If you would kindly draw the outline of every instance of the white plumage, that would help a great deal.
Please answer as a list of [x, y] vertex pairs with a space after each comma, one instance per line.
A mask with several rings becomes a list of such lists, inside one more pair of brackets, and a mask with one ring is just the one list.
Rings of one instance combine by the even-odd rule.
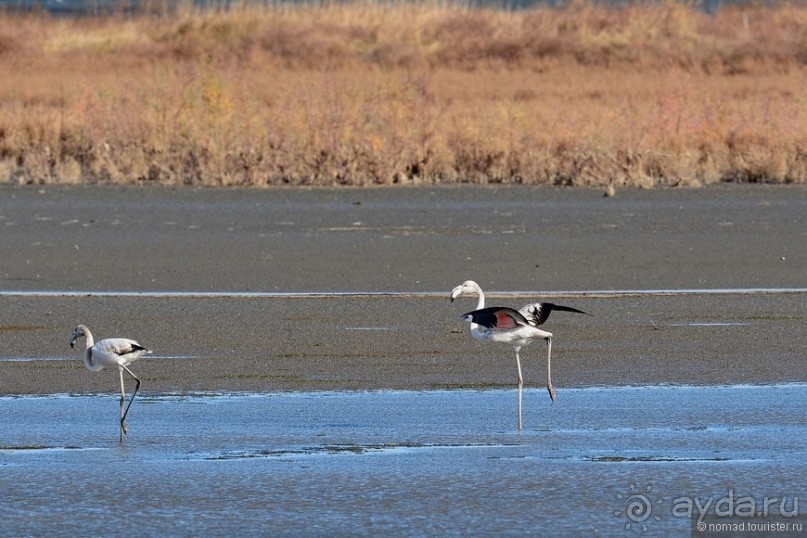
[[[79, 325], [74, 329], [69, 342], [72, 349], [76, 340], [83, 336], [86, 340], [85, 350], [83, 360], [85, 366], [89, 371], [97, 372], [109, 367], [117, 367], [120, 376], [121, 392], [120, 407], [121, 411], [120, 428], [120, 442], [127, 431], [126, 417], [140, 387], [141, 382], [128, 366], [142, 356], [153, 352], [134, 340], [123, 338], [108, 338], [95, 343], [93, 335], [85, 325]], [[136, 382], [135, 389], [129, 402], [124, 409], [125, 399], [125, 387], [123, 374], [125, 370]]]

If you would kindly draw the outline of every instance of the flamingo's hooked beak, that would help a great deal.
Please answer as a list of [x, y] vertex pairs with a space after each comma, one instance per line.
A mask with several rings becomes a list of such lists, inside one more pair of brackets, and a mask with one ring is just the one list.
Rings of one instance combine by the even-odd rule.
[[80, 337], [83, 336], [83, 332], [79, 332], [78, 328], [72, 334], [69, 340], [69, 342], [71, 349], [74, 348], [75, 341]]

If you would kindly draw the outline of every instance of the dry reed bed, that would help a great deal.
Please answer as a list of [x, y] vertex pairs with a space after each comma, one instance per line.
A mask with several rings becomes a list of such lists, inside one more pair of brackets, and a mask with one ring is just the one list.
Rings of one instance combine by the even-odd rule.
[[784, 4], [771, 8], [725, 8], [712, 16], [680, 3], [621, 8], [576, 4], [561, 10], [541, 8], [513, 12], [446, 5], [414, 4], [245, 7], [216, 12], [182, 8], [173, 13], [54, 20], [42, 15], [0, 14], [0, 182], [20, 183], [140, 182], [212, 185], [359, 185], [405, 183], [486, 182], [615, 186], [695, 185], [723, 181], [807, 183], [807, 6]]

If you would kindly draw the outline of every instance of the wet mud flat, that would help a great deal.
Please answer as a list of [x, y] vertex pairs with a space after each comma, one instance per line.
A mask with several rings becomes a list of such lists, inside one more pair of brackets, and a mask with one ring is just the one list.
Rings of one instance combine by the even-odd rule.
[[[80, 350], [70, 350], [67, 338], [79, 319], [99, 336], [127, 335], [155, 351], [131, 366], [142, 380], [144, 393], [199, 391], [269, 391], [373, 389], [514, 388], [518, 376], [511, 346], [476, 342], [458, 316], [474, 307], [474, 300], [460, 299], [451, 304], [446, 297], [220, 298], [82, 297], [0, 297], [5, 322], [0, 327], [3, 343], [0, 353], [0, 394], [114, 392], [119, 389], [116, 371], [93, 373], [83, 367]], [[552, 298], [555, 302], [575, 306], [594, 315], [554, 312], [544, 327], [553, 332], [553, 381], [562, 400], [565, 387], [665, 384], [761, 384], [807, 381], [804, 334], [807, 294], [750, 294]], [[546, 377], [546, 345], [538, 341], [521, 351], [526, 387], [544, 387]], [[521, 305], [528, 298], [501, 298], [504, 304]]]
[[703, 189], [621, 190], [615, 198], [603, 198], [600, 190], [553, 188], [467, 186], [376, 189], [215, 189], [84, 186], [62, 187], [0, 187], [0, 287], [9, 290], [60, 290], [336, 292], [375, 291], [422, 292], [447, 291], [466, 279], [476, 280], [485, 290], [518, 291], [804, 287], [804, 268], [807, 264], [807, 186], [722, 185]]
[[[804, 289], [807, 260], [807, 186], [728, 186], [683, 190], [624, 190], [612, 199], [587, 189], [466, 187], [402, 189], [188, 189], [85, 186], [37, 188], [1, 186], [0, 191], [0, 291], [13, 294], [0, 296], [0, 394], [115, 391], [115, 373], [90, 374], [67, 346], [67, 336], [78, 323], [86, 323], [97, 337], [124, 336], [140, 340], [156, 354], [134, 366], [148, 391], [221, 390], [311, 390], [409, 388], [510, 387], [516, 380], [511, 348], [475, 343], [457, 317], [476, 306], [471, 298], [448, 302], [448, 291], [467, 278], [475, 279], [488, 293], [488, 304], [514, 306], [545, 299], [592, 312], [592, 317], [555, 312], [544, 327], [555, 333], [553, 371], [557, 387], [667, 383], [701, 384], [807, 382], [805, 354], [806, 293], [743, 293], [750, 289]], [[545, 346], [539, 342], [524, 350], [527, 386], [542, 386], [545, 373]], [[596, 290], [705, 290], [736, 289], [740, 293], [663, 295], [597, 295]], [[212, 292], [210, 297], [116, 297], [118, 292]], [[215, 292], [277, 292], [277, 297], [216, 297]], [[35, 294], [60, 290], [78, 293], [68, 297]], [[355, 292], [398, 294], [369, 296], [334, 295]], [[82, 291], [110, 294], [84, 297]], [[322, 296], [290, 296], [320, 291]]]

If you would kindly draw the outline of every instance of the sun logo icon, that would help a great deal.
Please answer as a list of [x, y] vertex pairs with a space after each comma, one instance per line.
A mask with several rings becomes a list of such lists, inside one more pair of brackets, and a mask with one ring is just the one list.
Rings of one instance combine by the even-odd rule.
[[624, 501], [624, 510], [618, 510], [614, 511], [614, 516], [620, 516], [625, 515], [629, 521], [625, 524], [625, 530], [630, 530], [635, 527], [644, 532], [648, 530], [647, 522], [651, 519], [659, 522], [662, 518], [657, 514], [653, 514], [654, 504], [657, 505], [663, 504], [663, 499], [657, 499], [655, 503], [651, 501], [648, 495], [652, 492], [652, 485], [647, 485], [643, 492], [633, 483], [629, 484], [630, 491], [629, 495], [617, 494], [617, 498]]

